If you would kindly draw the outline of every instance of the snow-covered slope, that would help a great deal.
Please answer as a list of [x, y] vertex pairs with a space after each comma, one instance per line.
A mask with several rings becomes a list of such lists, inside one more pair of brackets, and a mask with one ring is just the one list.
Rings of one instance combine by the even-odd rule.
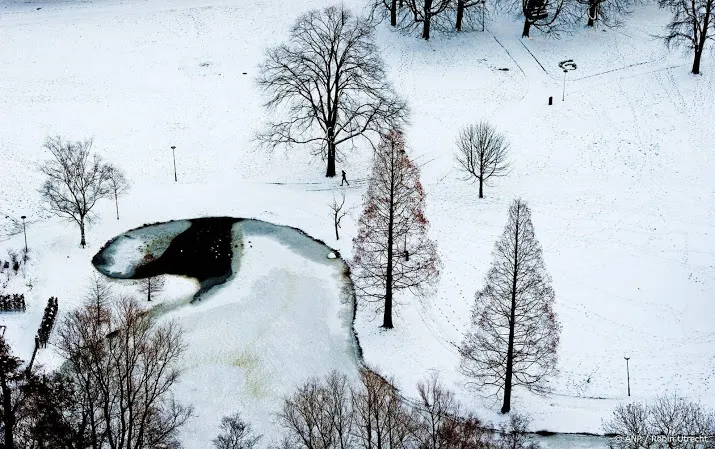
[[[377, 37], [395, 87], [409, 102], [414, 114], [406, 134], [414, 158], [421, 164], [433, 234], [445, 265], [437, 296], [419, 302], [403, 294], [394, 331], [382, 332], [370, 308], [361, 309], [356, 324], [367, 362], [396, 377], [408, 394], [431, 369], [438, 369], [463, 400], [488, 419], [497, 419], [493, 403], [464, 388], [455, 347], [467, 326], [474, 293], [482, 284], [493, 244], [505, 224], [508, 204], [517, 195], [528, 201], [557, 297], [557, 310], [563, 324], [560, 375], [554, 382], [554, 393], [542, 398], [517, 389], [514, 407], [534, 414], [536, 427], [562, 431], [600, 431], [601, 421], [626, 394], [624, 354], [629, 356], [633, 399], [647, 399], [666, 390], [676, 390], [715, 407], [715, 334], [712, 325], [715, 308], [715, 181], [715, 132], [710, 125], [715, 106], [712, 58], [705, 57], [702, 77], [688, 75], [690, 56], [667, 52], [652, 35], [660, 32], [667, 18], [663, 12], [643, 6], [618, 30], [579, 30], [561, 39], [520, 39], [520, 24], [505, 20], [490, 24], [487, 31], [424, 40], [396, 34], [382, 25]], [[33, 287], [28, 314], [0, 318], [20, 354], [27, 356], [47, 296], [58, 295], [62, 312], [79, 303], [81, 289], [92, 271], [90, 256], [109, 238], [144, 223], [206, 215], [254, 217], [298, 227], [340, 249], [348, 258], [364, 180], [343, 189], [354, 212], [335, 242], [327, 205], [339, 182], [322, 178], [322, 164], [297, 150], [270, 156], [254, 151], [253, 133], [267, 117], [252, 79], [266, 47], [283, 41], [294, 18], [305, 10], [334, 3], [326, 0], [145, 0], [79, 2], [0, 2], [0, 124], [0, 211], [15, 216], [28, 215]], [[32, 165], [47, 156], [40, 146], [47, 135], [58, 133], [71, 138], [95, 137], [95, 149], [127, 170], [134, 189], [120, 201], [121, 220], [114, 220], [109, 201], [98, 209], [100, 221], [89, 230], [89, 249], [80, 250], [76, 228], [42, 214], [36, 190], [42, 179]], [[489, 120], [505, 133], [511, 145], [512, 172], [485, 190], [486, 199], [478, 200], [474, 186], [459, 179], [452, 156], [459, 127], [483, 119]], [[370, 152], [351, 153], [344, 165], [350, 179], [367, 178]], [[557, 63], [572, 58], [579, 68], [566, 76], [565, 102], [561, 100], [563, 78]], [[177, 145], [178, 183], [174, 184], [170, 145]], [[0, 243], [0, 248], [21, 248], [21, 234]], [[192, 286], [177, 280], [169, 294], [183, 295]], [[215, 433], [219, 410], [204, 435]], [[41, 353], [40, 362], [52, 363], [51, 351]], [[344, 0], [346, 6], [360, 7], [362, 0]], [[211, 315], [193, 317], [196, 326]]]

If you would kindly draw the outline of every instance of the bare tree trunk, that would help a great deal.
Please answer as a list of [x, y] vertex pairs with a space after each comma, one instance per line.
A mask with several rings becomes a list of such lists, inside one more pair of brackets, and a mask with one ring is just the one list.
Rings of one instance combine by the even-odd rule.
[[0, 386], [2, 390], [3, 398], [3, 406], [4, 414], [3, 412], [4, 438], [4, 448], [9, 449], [15, 449], [14, 442], [14, 438], [15, 418], [12, 406], [11, 389], [8, 387], [7, 382], [3, 368], [0, 368]]
[[432, 0], [425, 0], [424, 7], [424, 20], [422, 37], [426, 40], [429, 40], [430, 36], [431, 16]]
[[327, 164], [326, 177], [333, 177], [336, 175], [335, 162], [336, 149], [335, 146], [335, 138], [333, 125], [328, 128], [328, 137], [327, 160]]
[[597, 15], [597, 9], [598, 3], [595, 1], [591, 1], [590, 5], [589, 6], [588, 17], [588, 21], [587, 26], [592, 27], [594, 26]]
[[119, 219], [118, 200], [118, 194], [116, 190], [115, 191], [115, 199], [116, 215], [118, 221]]
[[525, 20], [522, 34], [522, 38], [525, 37], [529, 38], [530, 37], [529, 35], [531, 23], [528, 18], [525, 18]]
[[339, 240], [339, 236], [338, 227], [337, 218], [334, 222], [335, 231], [336, 239], [337, 240]]
[[700, 64], [702, 52], [702, 50], [698, 50], [696, 47], [695, 52], [694, 59], [692, 67], [692, 73], [698, 75], [696, 74], [700, 74]]
[[84, 249], [86, 245], [85, 232], [85, 226], [84, 217], [82, 217], [81, 216], [79, 225], [80, 225], [81, 236], [81, 240], [80, 244]]
[[393, 171], [391, 183], [389, 220], [388, 225], [387, 257], [386, 280], [386, 289], [384, 309], [383, 327], [387, 329], [393, 329], [392, 314], [392, 301], [393, 263], [393, 249], [394, 239], [393, 237], [394, 227], [394, 173]]
[[480, 199], [483, 198], [483, 178], [479, 178], [479, 197]]
[[[391, 4], [390, 15], [390, 21], [392, 27], [396, 26], [397, 22], [397, 0], [392, 0]], [[402, 4], [399, 5], [402, 6]]]
[[516, 221], [515, 219], [514, 244], [513, 277], [512, 281], [511, 300], [511, 306], [509, 326], [509, 334], [505, 376], [504, 399], [503, 405], [501, 411], [504, 414], [510, 412], [510, 406], [512, 386], [513, 366], [514, 344], [516, 301], [517, 280], [518, 270], [519, 226], [518, 218]]
[[147, 290], [148, 296], [148, 301], [151, 301], [151, 290], [152, 292], [151, 278], [148, 278], [148, 286]]
[[462, 24], [464, 11], [464, 1], [466, 0], [458, 0], [457, 7], [456, 26], [456, 30], [461, 32], [462, 28]]

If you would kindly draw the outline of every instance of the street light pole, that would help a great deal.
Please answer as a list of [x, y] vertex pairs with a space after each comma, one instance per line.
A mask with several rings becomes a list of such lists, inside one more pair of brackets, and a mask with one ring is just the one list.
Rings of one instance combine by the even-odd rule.
[[563, 70], [564, 74], [563, 86], [562, 95], [562, 101], [565, 101], [565, 90], [566, 76], [567, 72], [571, 70], [575, 70], [578, 66], [573, 62], [574, 61], [570, 59], [568, 60], [562, 61], [559, 63], [559, 67]]
[[24, 215], [20, 217], [23, 221], [23, 230], [25, 245], [25, 258], [27, 258], [28, 249], [26, 233], [26, 226], [25, 219], [28, 218]]
[[171, 146], [173, 159], [174, 172], [175, 178], [175, 182], [178, 182], [177, 177], [176, 169], [175, 154], [175, 146]]
[[627, 381], [628, 395], [630, 398], [630, 388], [629, 369], [629, 362], [630, 357], [624, 357], [625, 361], [626, 359], [627, 369]]

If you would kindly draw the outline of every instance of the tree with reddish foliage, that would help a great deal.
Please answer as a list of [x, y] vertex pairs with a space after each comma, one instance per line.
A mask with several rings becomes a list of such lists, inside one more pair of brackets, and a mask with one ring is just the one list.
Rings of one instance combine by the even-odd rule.
[[354, 241], [354, 269], [357, 292], [360, 298], [369, 301], [383, 301], [384, 316], [382, 327], [392, 329], [393, 291], [408, 289], [416, 294], [426, 293], [426, 287], [434, 284], [438, 278], [440, 264], [435, 242], [427, 238], [428, 222], [423, 213], [425, 195], [420, 181], [419, 169], [409, 158], [405, 150], [404, 136], [400, 131], [392, 130], [384, 136], [375, 154], [370, 184], [364, 202], [364, 210], [358, 222], [359, 229]]
[[531, 213], [526, 203], [518, 199], [513, 201], [509, 211], [509, 219], [501, 238], [496, 242], [493, 252], [494, 261], [486, 277], [486, 285], [477, 293], [472, 318], [472, 329], [466, 334], [461, 350], [463, 372], [474, 379], [474, 383], [480, 388], [495, 387], [497, 395], [503, 391], [502, 413], [509, 413], [513, 386], [519, 385], [536, 392], [547, 391], [547, 378], [555, 373], [560, 330], [560, 326], [553, 308], [555, 297], [542, 257], [542, 250], [536, 238], [531, 220]]

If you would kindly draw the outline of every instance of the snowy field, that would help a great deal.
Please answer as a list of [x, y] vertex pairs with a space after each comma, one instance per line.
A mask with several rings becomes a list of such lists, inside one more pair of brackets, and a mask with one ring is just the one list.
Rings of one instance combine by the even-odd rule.
[[[509, 202], [519, 195], [531, 205], [534, 225], [556, 293], [556, 308], [563, 325], [559, 355], [561, 374], [553, 382], [553, 394], [541, 397], [516, 389], [513, 409], [532, 413], [537, 430], [602, 432], [601, 422], [626, 395], [624, 354], [630, 357], [632, 399], [647, 399], [674, 390], [715, 408], [715, 261], [715, 130], [710, 123], [715, 112], [713, 56], [705, 55], [702, 77], [689, 75], [690, 55], [668, 53], [653, 35], [662, 32], [668, 14], [651, 7], [640, 7], [619, 30], [580, 30], [562, 39], [520, 39], [521, 24], [505, 20], [489, 24], [487, 31], [447, 36], [436, 34], [430, 42], [394, 33], [383, 25], [377, 33], [391, 82], [410, 104], [413, 118], [406, 134], [413, 156], [421, 166], [432, 236], [437, 240], [444, 267], [437, 295], [422, 302], [401, 295], [394, 330], [384, 333], [370, 308], [359, 309], [356, 326], [366, 361], [395, 377], [408, 395], [415, 393], [415, 383], [436, 368], [464, 402], [487, 420], [497, 420], [498, 407], [465, 388], [456, 349], [467, 326], [474, 293], [480, 287], [491, 260], [490, 250], [505, 225]], [[293, 19], [306, 10], [335, 3], [327, 0], [119, 0], [72, 2], [0, 1], [0, 209], [12, 217], [27, 215], [31, 262], [25, 277], [32, 281], [27, 314], [0, 316], [17, 353], [27, 358], [48, 296], [59, 296], [60, 314], [81, 303], [81, 293], [94, 269], [89, 261], [101, 245], [118, 234], [146, 223], [203, 216], [251, 217], [300, 228], [348, 256], [371, 158], [367, 150], [350, 155], [342, 167], [354, 181], [345, 191], [352, 214], [335, 241], [328, 206], [340, 180], [325, 180], [323, 164], [298, 151], [268, 155], [256, 151], [252, 137], [267, 118], [253, 80], [266, 48], [284, 41]], [[126, 170], [133, 188], [120, 202], [121, 220], [114, 219], [111, 201], [99, 206], [99, 222], [88, 230], [88, 249], [79, 249], [79, 230], [42, 212], [37, 190], [43, 180], [33, 166], [47, 157], [41, 142], [54, 133], [73, 139], [94, 137], [97, 151]], [[173, 311], [186, 322], [194, 373], [215, 373], [203, 383], [184, 382], [178, 393], [202, 410], [216, 410], [187, 447], [205, 447], [217, 431], [220, 415], [246, 406], [245, 367], [212, 368], [212, 363], [237, 357], [233, 343], [212, 356], [201, 348], [244, 317], [242, 308], [217, 294], [189, 316], [186, 308]], [[452, 156], [460, 127], [484, 119], [491, 121], [511, 143], [512, 172], [485, 190], [485, 199], [478, 200], [475, 186], [461, 180]], [[288, 279], [279, 262], [297, 262], [291, 252], [263, 239], [254, 263], [241, 277], [277, 265], [271, 287]], [[178, 277], [168, 284], [166, 298], [185, 298], [197, 286]], [[564, 102], [559, 61], [573, 58], [579, 69], [568, 74]], [[21, 233], [0, 242], [0, 256], [23, 245]], [[173, 179], [170, 145], [176, 145], [178, 184]], [[53, 365], [52, 351], [40, 353], [39, 362]], [[288, 358], [278, 361], [287, 370], [299, 362]], [[363, 0], [344, 0], [345, 5], [359, 8]], [[276, 395], [289, 391], [291, 385], [277, 385]], [[313, 282], [309, 271], [299, 271], [305, 282]], [[240, 400], [226, 398], [227, 390], [235, 390]]]

